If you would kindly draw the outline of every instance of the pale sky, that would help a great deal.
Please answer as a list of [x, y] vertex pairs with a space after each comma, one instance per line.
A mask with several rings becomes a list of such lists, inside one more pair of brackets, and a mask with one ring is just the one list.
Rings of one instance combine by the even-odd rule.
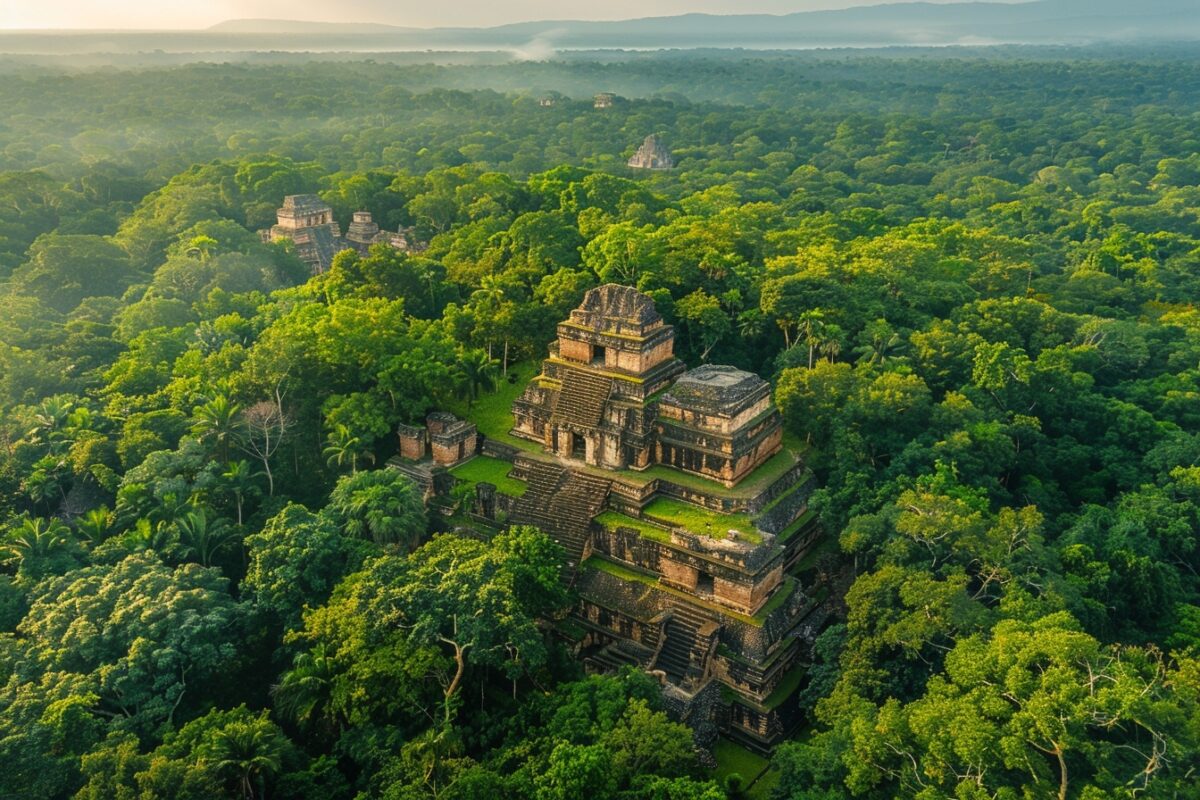
[[673, 0], [467, 0], [432, 3], [427, 0], [0, 0], [0, 28], [40, 28], [177, 29], [202, 28], [229, 19], [254, 18], [354, 22], [375, 22], [414, 27], [451, 26], [475, 27], [530, 20], [557, 19], [623, 19], [694, 12], [717, 13], [782, 13], [873, 4], [897, 0]]

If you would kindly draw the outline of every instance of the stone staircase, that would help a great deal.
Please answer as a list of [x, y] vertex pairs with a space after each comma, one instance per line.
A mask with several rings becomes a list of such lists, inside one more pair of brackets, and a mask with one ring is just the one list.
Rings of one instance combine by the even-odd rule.
[[514, 510], [513, 518], [515, 522], [536, 526], [549, 535], [567, 550], [567, 561], [563, 578], [569, 581], [584, 558], [592, 520], [602, 510], [611, 487], [611, 481], [597, 477], [574, 472], [559, 466], [531, 460], [526, 468], [527, 489]]
[[690, 679], [697, 679], [703, 676], [704, 668], [715, 638], [719, 632], [719, 626], [705, 614], [684, 604], [680, 604], [672, 608], [672, 618], [667, 622], [664, 633], [666, 638], [659, 651], [654, 667], [663, 670], [675, 683], [682, 683]]
[[612, 391], [613, 379], [573, 369], [563, 371], [562, 380], [562, 387], [558, 395], [551, 417], [552, 424], [568, 424], [590, 429], [598, 426], [602, 419], [605, 405]]
[[551, 528], [555, 521], [549, 513], [550, 505], [560, 485], [565, 480], [566, 470], [558, 466], [533, 460], [526, 462], [524, 479], [528, 482], [526, 492], [518, 501], [513, 512], [513, 521], [520, 524], [533, 525], [553, 535]]
[[606, 673], [615, 672], [626, 666], [642, 668], [646, 665], [648, 657], [647, 649], [631, 642], [626, 642], [619, 640], [606, 645], [586, 658], [586, 664], [590, 671]]
[[403, 474], [415, 483], [423, 496], [427, 498], [433, 495], [435, 487], [434, 475], [430, 464], [426, 463], [415, 463], [407, 461], [398, 456], [393, 456], [386, 464], [387, 468], [393, 469]]

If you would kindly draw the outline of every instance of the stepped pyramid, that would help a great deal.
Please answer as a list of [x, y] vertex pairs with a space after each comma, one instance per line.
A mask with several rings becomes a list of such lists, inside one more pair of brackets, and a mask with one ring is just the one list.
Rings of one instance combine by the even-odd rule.
[[662, 143], [657, 136], [652, 134], [646, 137], [642, 145], [629, 161], [628, 166], [636, 169], [669, 170], [675, 167], [673, 158], [670, 152]]

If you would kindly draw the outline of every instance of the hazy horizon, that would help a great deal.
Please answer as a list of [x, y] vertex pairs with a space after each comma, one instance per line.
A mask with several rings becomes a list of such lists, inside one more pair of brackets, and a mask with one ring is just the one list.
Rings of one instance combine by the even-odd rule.
[[[415, 27], [473, 27], [542, 20], [619, 20], [690, 13], [731, 14], [762, 13], [776, 14], [894, 4], [913, 0], [759, 0], [750, 3], [733, 0], [660, 0], [651, 7], [639, 0], [618, 0], [604, 4], [602, 13], [597, 13], [597, 4], [570, 0], [520, 0], [503, 4], [471, 0], [439, 5], [385, 0], [344, 0], [333, 14], [328, 3], [314, 0], [220, 0], [167, 7], [150, 0], [128, 0], [112, 3], [99, 3], [92, 0], [47, 0], [37, 3], [23, 2], [0, 8], [0, 30], [198, 30], [232, 19], [271, 19], [322, 22], [373, 23]], [[924, 0], [932, 3], [977, 2], [982, 0]], [[992, 2], [1020, 3], [1028, 0], [986, 0]]]

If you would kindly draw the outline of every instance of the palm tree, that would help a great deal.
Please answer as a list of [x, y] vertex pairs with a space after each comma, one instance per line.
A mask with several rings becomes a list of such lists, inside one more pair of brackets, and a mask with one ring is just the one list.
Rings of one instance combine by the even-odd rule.
[[335, 465], [339, 468], [349, 461], [352, 474], [357, 473], [357, 462], [360, 456], [373, 464], [374, 454], [364, 449], [360, 438], [353, 435], [347, 426], [339, 423], [327, 436], [327, 445], [323, 451], [329, 465]]
[[240, 417], [241, 407], [222, 392], [192, 410], [194, 421], [192, 430], [201, 442], [210, 442], [220, 449], [222, 463], [228, 461], [230, 443], [236, 438], [240, 427]]
[[123, 540], [126, 545], [133, 548], [150, 550], [167, 559], [177, 554], [178, 542], [174, 526], [161, 523], [154, 523], [144, 517], [136, 521], [133, 528], [123, 535]]
[[[482, 277], [480, 283], [480, 288], [472, 293], [470, 302], [490, 316], [494, 316], [504, 299], [504, 286], [501, 278], [494, 274], [489, 274]], [[503, 373], [507, 374], [508, 339], [506, 335], [504, 342], [504, 356]], [[488, 356], [491, 357], [492, 341], [488, 341]]]
[[465, 377], [469, 395], [469, 405], [473, 405], [481, 388], [491, 388], [494, 384], [497, 372], [498, 362], [484, 351], [477, 349], [473, 349], [464, 351], [460, 358], [460, 367]]
[[760, 336], [765, 330], [766, 317], [760, 309], [756, 308], [751, 308], [740, 312], [737, 318], [737, 327], [739, 335], [743, 338], [748, 339], [754, 339]]
[[821, 331], [824, 326], [824, 313], [818, 309], [813, 309], [803, 313], [799, 319], [799, 328], [808, 349], [808, 368], [812, 369], [814, 365], [814, 357], [821, 340]]
[[96, 544], [104, 539], [109, 532], [113, 521], [113, 513], [104, 505], [86, 512], [75, 520], [75, 531], [80, 538], [92, 544]]
[[840, 327], [834, 324], [828, 324], [823, 326], [819, 333], [820, 337], [817, 346], [818, 351], [825, 357], [828, 362], [832, 363], [841, 352], [843, 331]]
[[148, 516], [158, 524], [170, 525], [185, 516], [193, 505], [190, 499], [174, 492], [166, 492], [150, 510]]
[[310, 651], [299, 653], [294, 659], [293, 668], [284, 674], [280, 683], [272, 687], [271, 692], [278, 710], [303, 728], [318, 724], [328, 733], [336, 733], [341, 724], [331, 701], [332, 686], [336, 675], [336, 664], [325, 644], [319, 642]]
[[284, 753], [284, 741], [277, 729], [264, 719], [253, 722], [233, 722], [214, 733], [212, 741], [213, 766], [218, 774], [237, 781], [244, 800], [254, 800], [256, 786], [265, 793], [265, 781], [280, 771]]
[[36, 443], [48, 443], [54, 440], [65, 424], [74, 404], [62, 396], [54, 396], [43, 399], [34, 414], [35, 426], [27, 434], [27, 438]]
[[[48, 507], [58, 501], [66, 501], [66, 491], [63, 484], [63, 469], [65, 465], [62, 461], [48, 465], [51, 469], [39, 468], [35, 469], [25, 480], [23, 484], [24, 490], [34, 504]], [[53, 457], [48, 456], [45, 460], [54, 461]]]
[[236, 462], [231, 462], [221, 476], [228, 484], [227, 489], [235, 498], [237, 518], [237, 523], [240, 527], [243, 523], [243, 512], [245, 501], [252, 495], [259, 491], [255, 485], [255, 480], [264, 473], [254, 471], [248, 461], [240, 460]]
[[186, 556], [192, 557], [205, 568], [211, 566], [214, 556], [229, 543], [233, 534], [223, 520], [210, 518], [207, 511], [202, 507], [189, 513], [175, 523], [181, 545]]
[[190, 240], [184, 252], [189, 257], [194, 257], [203, 262], [207, 262], [211, 256], [212, 251], [220, 244], [214, 239], [205, 235], [198, 235]]
[[864, 330], [859, 339], [862, 343], [853, 351], [870, 366], [881, 366], [899, 357], [904, 344], [902, 336], [883, 320], [878, 320]]
[[70, 529], [59, 519], [25, 518], [12, 530], [0, 550], [6, 556], [5, 563], [21, 564], [34, 559], [46, 558], [66, 548], [71, 542]]
[[397, 546], [409, 550], [414, 548], [426, 532], [427, 522], [423, 501], [414, 484], [402, 474], [394, 470], [382, 469], [341, 477], [331, 494], [327, 508], [348, 534], [371, 539], [383, 547]]

